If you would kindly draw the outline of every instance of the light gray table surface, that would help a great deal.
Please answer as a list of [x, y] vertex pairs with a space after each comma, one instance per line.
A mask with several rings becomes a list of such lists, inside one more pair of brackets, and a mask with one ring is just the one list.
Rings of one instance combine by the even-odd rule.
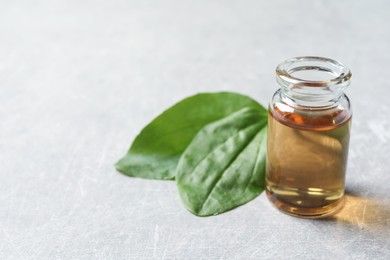
[[[96, 1], [88, 0], [38, 1], [0, 0], [0, 259], [390, 259], [390, 101], [390, 1], [256, 1], [188, 0], [146, 1]], [[303, 55], [316, 55], [329, 57], [342, 61], [352, 69], [353, 81], [347, 92], [352, 101], [354, 114], [347, 179], [347, 202], [345, 208], [331, 220], [304, 220], [288, 216], [273, 208], [264, 194], [243, 206], [216, 217], [200, 218], [189, 213], [182, 205], [174, 182], [146, 180], [127, 177], [116, 172], [113, 165], [127, 150], [131, 142], [144, 125], [166, 108], [185, 97], [199, 92], [232, 91], [249, 95], [266, 105], [277, 88], [274, 73], [275, 66], [286, 58]]]

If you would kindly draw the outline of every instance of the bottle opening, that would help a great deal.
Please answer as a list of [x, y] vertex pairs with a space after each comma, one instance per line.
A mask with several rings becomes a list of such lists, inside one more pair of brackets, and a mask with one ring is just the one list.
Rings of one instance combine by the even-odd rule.
[[322, 102], [331, 100], [340, 96], [345, 88], [350, 84], [350, 80], [352, 75], [350, 71], [346, 66], [339, 62], [331, 59], [321, 57], [307, 56], [289, 59], [280, 64], [276, 69], [277, 80], [284, 94], [291, 98], [308, 102]]
[[299, 66], [301, 67], [296, 67], [292, 69], [291, 69], [289, 73], [298, 80], [305, 81], [318, 81], [316, 82], [333, 80], [341, 75], [327, 68], [318, 66]]

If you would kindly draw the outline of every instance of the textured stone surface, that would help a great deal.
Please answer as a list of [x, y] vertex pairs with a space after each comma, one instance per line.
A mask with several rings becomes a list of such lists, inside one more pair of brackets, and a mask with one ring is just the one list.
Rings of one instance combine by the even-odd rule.
[[[389, 1], [217, 1], [135, 1], [18, 1], [0, 1], [0, 259], [269, 259], [390, 259], [390, 176], [389, 172], [390, 110], [389, 96], [390, 32]], [[264, 194], [244, 206], [216, 217], [198, 218], [186, 211], [181, 204], [174, 182], [144, 180], [126, 177], [114, 171], [113, 163], [125, 153], [130, 143], [143, 126], [164, 109], [180, 99], [198, 92], [227, 90], [249, 94], [265, 105], [277, 88], [274, 78], [274, 68], [281, 60], [300, 55], [319, 55], [337, 59], [348, 65], [354, 73], [352, 86], [347, 90], [354, 107], [353, 128], [347, 178], [348, 195], [346, 207], [333, 220], [313, 221], [294, 218], [280, 213], [270, 205]]]

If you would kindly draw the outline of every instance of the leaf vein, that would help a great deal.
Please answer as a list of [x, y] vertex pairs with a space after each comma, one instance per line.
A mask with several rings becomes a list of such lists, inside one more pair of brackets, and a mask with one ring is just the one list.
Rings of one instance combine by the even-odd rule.
[[[241, 153], [253, 140], [257, 135], [257, 133], [251, 137], [251, 138], [236, 154], [223, 169], [221, 174], [220, 175], [217, 179], [215, 183], [212, 184], [212, 187], [208, 193], [207, 193], [205, 201], [202, 204], [202, 206], [199, 212], [203, 212], [202, 211], [204, 207], [207, 203], [211, 196], [210, 196], [217, 186], [218, 184], [222, 179], [227, 170], [236, 160]], [[259, 122], [256, 122], [256, 123], [249, 126], [244, 129], [247, 129], [253, 126]]]

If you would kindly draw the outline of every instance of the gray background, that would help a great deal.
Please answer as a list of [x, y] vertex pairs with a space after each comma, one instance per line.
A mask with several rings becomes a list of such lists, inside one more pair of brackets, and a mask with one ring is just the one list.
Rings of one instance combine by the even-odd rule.
[[[390, 1], [237, 1], [208, 0], [202, 1], [171, 0], [163, 1], [16, 1], [0, 0], [0, 259], [7, 259], [297, 259], [390, 259], [390, 223], [389, 124]], [[248, 94], [266, 106], [277, 87], [274, 78], [274, 68], [284, 59], [300, 55], [318, 55], [334, 58], [347, 64], [353, 71], [353, 82], [347, 93], [353, 102], [354, 116], [347, 180], [348, 194], [346, 207], [333, 219], [313, 221], [294, 218], [280, 213], [270, 205], [264, 194], [244, 206], [215, 217], [201, 218], [191, 215], [181, 204], [174, 182], [145, 180], [127, 177], [117, 173], [112, 165], [125, 153], [134, 137], [152, 118], [177, 101], [194, 93], [226, 90]]]

